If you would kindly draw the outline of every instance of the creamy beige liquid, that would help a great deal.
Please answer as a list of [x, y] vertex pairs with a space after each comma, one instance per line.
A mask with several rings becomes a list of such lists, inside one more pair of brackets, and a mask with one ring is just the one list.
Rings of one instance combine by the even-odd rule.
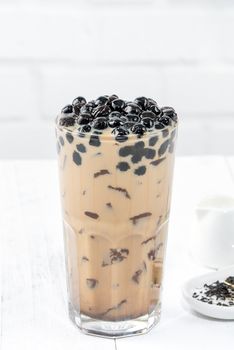
[[[163, 262], [167, 231], [174, 157], [175, 129], [169, 127], [168, 132], [156, 131], [157, 138], [153, 139], [153, 134], [138, 138], [132, 134], [127, 141], [119, 143], [111, 136], [100, 135], [99, 141], [89, 144], [90, 136], [80, 137], [73, 133], [73, 141], [71, 134], [67, 135], [67, 130], [57, 130], [57, 137], [59, 145], [59, 158], [60, 180], [64, 225], [65, 246], [67, 263], [69, 297], [71, 306], [77, 311], [94, 318], [113, 321], [131, 319], [150, 313], [159, 305]], [[125, 162], [124, 171], [119, 170], [119, 162]]]

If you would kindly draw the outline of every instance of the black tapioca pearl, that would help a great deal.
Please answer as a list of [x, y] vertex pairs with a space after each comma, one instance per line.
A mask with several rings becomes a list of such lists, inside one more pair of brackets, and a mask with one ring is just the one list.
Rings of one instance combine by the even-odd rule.
[[156, 128], [154, 129], [160, 130], [165, 128], [165, 125], [162, 123], [158, 121], [156, 121], [154, 127]]
[[95, 135], [91, 135], [89, 143], [90, 145], [95, 147], [99, 147], [101, 144], [99, 137]]
[[95, 239], [95, 236], [94, 235], [90, 235], [91, 240], [92, 239]]
[[176, 133], [176, 129], [172, 131], [170, 137], [170, 138], [172, 141], [175, 137]]
[[[158, 159], [154, 161], [150, 162], [151, 165], [156, 166], [158, 165], [166, 159], [165, 156], [164, 158]], [[158, 182], [159, 183], [162, 181]]]
[[159, 116], [161, 112], [157, 105], [154, 104], [154, 105], [149, 106], [148, 110], [152, 112], [157, 116]]
[[89, 124], [92, 120], [93, 119], [91, 115], [92, 114], [87, 113], [83, 113], [83, 114], [79, 116], [78, 121], [77, 120], [78, 125], [84, 125]]
[[95, 102], [95, 105], [98, 106], [107, 104], [109, 100], [109, 97], [105, 96], [101, 96], [97, 98]]
[[123, 127], [129, 130], [130, 129], [134, 126], [134, 122], [130, 121], [123, 123]]
[[68, 114], [73, 113], [73, 106], [69, 104], [70, 105], [67, 105], [64, 107], [63, 108], [61, 111], [61, 113]]
[[143, 157], [143, 153], [141, 152], [137, 152], [139, 153], [135, 153], [131, 158], [132, 163], [136, 164], [137, 163], [141, 161]]
[[142, 136], [147, 130], [145, 126], [139, 123], [135, 124], [132, 128], [132, 130], [131, 128], [133, 134], [138, 134], [136, 135]]
[[171, 142], [169, 146], [169, 149], [168, 149], [170, 153], [173, 153], [174, 149], [174, 142]]
[[96, 213], [88, 211], [85, 211], [84, 214], [89, 217], [93, 219], [98, 219], [99, 217], [100, 216]]
[[98, 172], [94, 173], [94, 178], [96, 178], [100, 176], [110, 174], [110, 173], [107, 169], [103, 169]]
[[121, 126], [122, 124], [121, 119], [117, 117], [110, 119], [108, 124], [111, 128], [115, 128]]
[[153, 159], [155, 157], [156, 153], [157, 152], [153, 149], [149, 148], [145, 148], [144, 150], [144, 154], [145, 158], [149, 159]]
[[72, 104], [73, 106], [75, 105], [79, 105], [80, 107], [86, 104], [86, 99], [84, 97], [80, 96], [79, 96], [73, 100]]
[[82, 144], [77, 144], [76, 147], [79, 152], [84, 153], [86, 152], [86, 147]]
[[158, 136], [154, 136], [150, 138], [149, 141], [149, 146], [153, 147], [154, 146], [155, 146], [158, 140]]
[[156, 114], [149, 110], [145, 111], [143, 111], [141, 115], [142, 120], [144, 118], [149, 118], [153, 120], [155, 120], [156, 116]]
[[111, 209], [112, 208], [112, 204], [109, 202], [105, 204], [107, 205], [106, 206]]
[[167, 140], [163, 143], [162, 143], [158, 151], [158, 153], [160, 157], [166, 152], [170, 142], [171, 141]]
[[141, 109], [145, 110], [146, 109], [148, 108], [148, 99], [145, 97], [138, 97], [134, 100], [134, 104], [135, 103], [141, 107]]
[[135, 114], [139, 115], [142, 111], [141, 107], [135, 103], [129, 102], [124, 109], [125, 113], [126, 113], [129, 114], [127, 113]]
[[107, 105], [104, 105], [96, 107], [93, 111], [93, 116], [94, 114], [95, 118], [100, 117], [105, 117], [109, 116], [109, 115], [111, 112], [111, 108]]
[[87, 133], [91, 131], [91, 126], [89, 125], [82, 125], [82, 126], [78, 128], [78, 131], [82, 133]]
[[108, 122], [106, 118], [104, 117], [99, 117], [95, 119], [93, 123], [93, 127], [98, 130], [103, 130], [107, 128], [108, 126]]
[[74, 125], [76, 121], [76, 117], [74, 116], [68, 116], [70, 117], [66, 116], [68, 117], [61, 117], [59, 120], [59, 125], [67, 127], [71, 126], [75, 126]]
[[130, 167], [128, 163], [126, 162], [119, 162], [116, 167], [118, 169], [121, 171], [125, 172], [126, 171], [130, 169]]
[[154, 119], [146, 117], [142, 118], [141, 122], [146, 128], [151, 129], [154, 125]]
[[59, 136], [59, 141], [62, 147], [63, 145], [64, 147], [64, 140], [62, 136]]
[[98, 283], [98, 280], [92, 278], [88, 278], [86, 279], [86, 283], [88, 287], [88, 288], [93, 289], [96, 287], [97, 287]]
[[158, 105], [156, 101], [154, 99], [150, 98], [148, 98], [148, 103], [149, 107], [153, 105], [157, 105], [156, 106]]
[[111, 104], [112, 109], [115, 111], [117, 111], [122, 112], [125, 106], [125, 101], [121, 99], [114, 99]]
[[95, 106], [96, 105], [90, 102], [88, 103], [87, 104], [82, 106], [80, 109], [80, 113], [88, 113], [92, 114], [93, 109]]
[[75, 164], [79, 166], [80, 164], [81, 166], [82, 160], [82, 159], [79, 153], [75, 151], [73, 153], [73, 160]]
[[134, 146], [134, 151], [138, 151], [139, 149], [143, 149], [145, 145], [143, 141], [139, 141], [135, 143]]
[[146, 171], [146, 167], [145, 166], [142, 166], [138, 167], [138, 168], [134, 170], [134, 174], [139, 175], [137, 176], [141, 176], [144, 175]]
[[119, 150], [119, 155], [122, 157], [126, 157], [133, 154], [132, 151], [133, 151], [133, 147], [131, 146], [123, 146], [125, 147], [121, 147]]
[[165, 139], [169, 134], [169, 133], [168, 129], [164, 129], [163, 131], [162, 129], [162, 134]]
[[115, 136], [116, 141], [120, 142], [124, 142], [128, 140], [128, 136], [127, 136], [129, 133], [129, 131], [125, 128], [122, 126], [120, 126], [116, 128], [112, 131], [116, 136], [116, 138]]
[[140, 117], [137, 115], [132, 113], [128, 113], [125, 117], [129, 120], [127, 121], [134, 122], [135, 123], [140, 121]]
[[56, 144], [57, 153], [59, 154], [61, 149], [61, 147], [58, 141]]
[[122, 116], [120, 112], [116, 111], [114, 111], [109, 114], [109, 119], [116, 118], [121, 118], [121, 116]]
[[66, 138], [69, 143], [72, 143], [74, 139], [73, 135], [70, 133], [66, 133]]
[[145, 212], [130, 218], [129, 220], [131, 220], [134, 225], [137, 224], [138, 220], [142, 219], [143, 218], [148, 217], [152, 215], [153, 214], [149, 212]]
[[166, 126], [172, 125], [171, 124], [171, 118], [166, 116], [163, 116], [158, 118], [158, 122], [159, 122], [165, 125]]

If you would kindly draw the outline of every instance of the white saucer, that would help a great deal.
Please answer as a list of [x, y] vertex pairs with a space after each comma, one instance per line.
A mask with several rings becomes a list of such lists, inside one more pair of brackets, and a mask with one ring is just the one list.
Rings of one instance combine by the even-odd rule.
[[205, 283], [210, 284], [218, 280], [223, 281], [230, 276], [234, 276], [234, 265], [228, 267], [220, 269], [220, 270], [190, 279], [183, 287], [183, 295], [185, 299], [192, 309], [193, 309], [201, 314], [214, 318], [230, 320], [234, 320], [234, 306], [220, 306], [199, 301], [195, 298], [192, 297], [193, 293], [198, 291], [198, 289], [202, 288]]

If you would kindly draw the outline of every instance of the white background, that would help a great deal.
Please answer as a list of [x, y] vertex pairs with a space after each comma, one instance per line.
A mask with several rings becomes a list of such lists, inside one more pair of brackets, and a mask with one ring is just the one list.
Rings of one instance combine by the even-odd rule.
[[232, 154], [234, 147], [234, 4], [233, 0], [80, 0], [0, 0], [0, 158], [55, 158], [53, 120], [60, 108], [78, 95], [83, 95], [89, 98], [97, 97], [102, 94], [116, 93], [125, 98], [133, 98], [138, 95], [146, 95], [155, 98], [160, 105], [171, 105], [176, 108], [181, 119], [178, 148], [178, 154], [183, 155], [206, 154]]

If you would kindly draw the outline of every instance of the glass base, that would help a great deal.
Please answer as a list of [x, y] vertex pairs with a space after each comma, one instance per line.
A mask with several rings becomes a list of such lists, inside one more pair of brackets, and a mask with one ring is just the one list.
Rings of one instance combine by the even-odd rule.
[[159, 322], [160, 318], [160, 313], [161, 309], [160, 305], [150, 314], [143, 315], [137, 318], [124, 321], [105, 321], [92, 318], [84, 314], [76, 312], [69, 304], [69, 316], [72, 322], [85, 334], [103, 337], [112, 338], [118, 338], [131, 336], [143, 334], [149, 331]]

